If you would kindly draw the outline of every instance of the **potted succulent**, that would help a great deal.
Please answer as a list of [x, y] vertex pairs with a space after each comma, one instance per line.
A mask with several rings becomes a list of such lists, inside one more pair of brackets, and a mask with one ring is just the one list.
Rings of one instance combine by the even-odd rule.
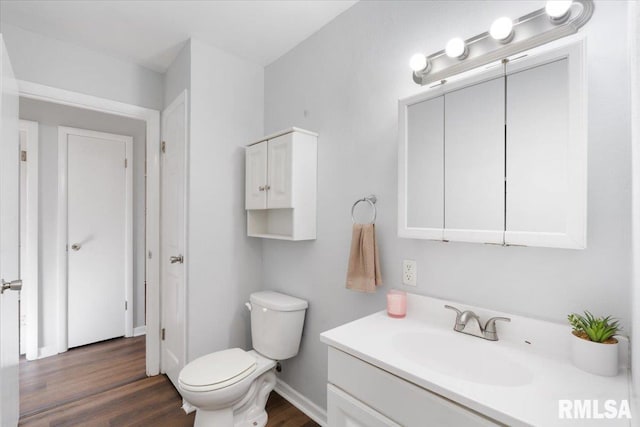
[[573, 313], [568, 316], [568, 320], [573, 329], [573, 334], [571, 347], [572, 359], [575, 366], [583, 370], [597, 375], [608, 376], [616, 376], [618, 372], [618, 340], [614, 337], [621, 329], [619, 322], [610, 316], [604, 317], [596, 317], [586, 310], [583, 315]]

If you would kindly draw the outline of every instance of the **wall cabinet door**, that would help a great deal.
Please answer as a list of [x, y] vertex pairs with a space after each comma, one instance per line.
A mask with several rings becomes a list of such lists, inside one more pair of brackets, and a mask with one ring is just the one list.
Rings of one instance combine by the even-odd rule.
[[292, 186], [292, 167], [293, 145], [293, 133], [289, 133], [268, 141], [268, 179], [267, 206], [269, 209], [282, 208], [289, 208], [293, 207]]
[[503, 243], [504, 225], [504, 161], [505, 157], [504, 110], [504, 78], [497, 78], [447, 93], [444, 97], [445, 111], [444, 115], [445, 131], [444, 167], [445, 221], [444, 240], [471, 242]]
[[245, 190], [245, 209], [267, 209], [267, 193], [266, 189], [267, 183], [267, 141], [259, 143], [246, 148], [246, 167]]
[[408, 106], [406, 111], [407, 135], [406, 155], [404, 160], [407, 165], [406, 188], [406, 199], [411, 201], [406, 206], [406, 227], [420, 230], [422, 237], [443, 240], [444, 222], [444, 97], [441, 96]]
[[514, 64], [515, 70], [508, 70], [507, 83], [507, 194], [505, 243], [534, 246], [574, 248], [586, 248], [586, 138], [580, 138], [580, 98], [584, 90], [575, 87], [582, 77], [571, 66], [571, 61], [578, 61], [580, 55], [576, 52], [564, 57], [548, 57], [525, 59]]

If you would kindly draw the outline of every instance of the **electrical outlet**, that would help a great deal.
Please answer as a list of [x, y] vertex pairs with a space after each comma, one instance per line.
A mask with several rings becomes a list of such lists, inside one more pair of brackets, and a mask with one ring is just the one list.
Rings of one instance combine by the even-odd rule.
[[410, 286], [417, 286], [417, 266], [416, 261], [412, 260], [403, 260], [403, 272], [402, 270], [403, 278], [403, 284]]

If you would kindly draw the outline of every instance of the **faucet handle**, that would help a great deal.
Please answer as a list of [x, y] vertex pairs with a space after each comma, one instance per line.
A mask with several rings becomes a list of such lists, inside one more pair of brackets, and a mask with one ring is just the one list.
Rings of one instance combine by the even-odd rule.
[[460, 319], [459, 318], [462, 313], [463, 312], [455, 307], [448, 305], [444, 305], [444, 308], [452, 310], [456, 312], [456, 319]]
[[499, 317], [493, 317], [488, 320], [487, 321], [484, 328], [484, 332], [485, 338], [490, 340], [497, 341], [498, 339], [495, 322], [500, 321], [510, 322], [511, 320], [510, 318], [498, 316]]
[[499, 317], [493, 317], [488, 320], [487, 321], [485, 325], [484, 330], [490, 332], [495, 332], [496, 330], [495, 322], [497, 321], [501, 321], [510, 322], [511, 320], [510, 318], [497, 316]]
[[462, 311], [454, 307], [449, 305], [445, 305], [444, 308], [452, 310], [456, 312], [456, 317], [455, 321], [454, 330], [459, 332], [463, 330], [465, 325], [461, 322]]

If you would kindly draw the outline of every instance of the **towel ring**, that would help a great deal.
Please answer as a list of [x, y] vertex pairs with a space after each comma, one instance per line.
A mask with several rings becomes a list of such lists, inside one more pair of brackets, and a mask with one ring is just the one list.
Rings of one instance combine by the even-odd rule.
[[352, 220], [355, 225], [356, 221], [354, 216], [354, 212], [357, 205], [361, 202], [365, 202], [369, 203], [372, 209], [373, 213], [370, 223], [370, 224], [374, 224], [376, 219], [377, 214], [377, 210], [375, 204], [377, 201], [377, 197], [374, 195], [368, 195], [370, 196], [359, 199], [353, 204], [351, 212]]

